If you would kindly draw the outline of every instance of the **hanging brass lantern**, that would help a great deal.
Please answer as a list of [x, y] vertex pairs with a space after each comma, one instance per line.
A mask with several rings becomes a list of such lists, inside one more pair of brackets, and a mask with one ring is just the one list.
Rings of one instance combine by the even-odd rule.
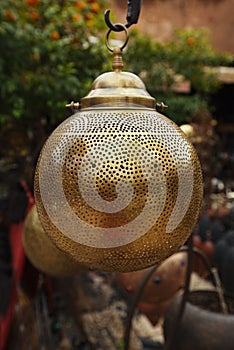
[[78, 262], [92, 268], [107, 271], [132, 271], [145, 268], [163, 260], [177, 250], [189, 237], [198, 217], [202, 196], [202, 178], [200, 166], [195, 150], [189, 140], [176, 124], [156, 111], [156, 100], [146, 91], [143, 81], [137, 76], [128, 72], [123, 72], [122, 51], [127, 42], [127, 30], [125, 26], [126, 40], [122, 47], [111, 48], [109, 41], [110, 29], [107, 35], [106, 43], [109, 50], [113, 52], [113, 71], [102, 74], [94, 82], [88, 95], [82, 99], [78, 112], [66, 120], [54, 131], [45, 144], [39, 158], [35, 176], [35, 197], [40, 219], [45, 230], [57, 247]]
[[27, 215], [24, 226], [23, 233], [23, 244], [25, 253], [32, 264], [34, 266], [39, 270], [45, 273], [54, 277], [61, 277], [70, 276], [81, 272], [85, 270], [85, 268], [76, 262], [72, 260], [66, 255], [57, 248], [45, 232], [39, 220], [36, 207], [35, 204]]

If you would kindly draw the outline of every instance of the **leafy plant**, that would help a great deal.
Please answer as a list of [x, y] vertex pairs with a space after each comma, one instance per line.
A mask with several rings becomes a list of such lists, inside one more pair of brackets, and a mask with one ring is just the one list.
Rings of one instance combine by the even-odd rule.
[[[107, 29], [104, 22], [103, 14], [105, 6], [105, 1], [97, 0], [1, 0], [0, 15], [0, 55], [0, 104], [1, 146], [1, 156], [19, 155], [17, 142], [21, 145], [23, 157], [34, 149], [39, 149], [50, 131], [59, 123], [70, 114], [70, 110], [66, 112], [65, 106], [70, 100], [79, 101], [86, 94], [95, 78], [101, 73], [110, 68], [110, 56], [104, 44], [104, 37]], [[166, 44], [156, 42], [149, 36], [142, 35], [131, 29], [130, 41], [124, 55], [126, 70], [134, 72], [142, 78], [152, 96], [156, 97], [158, 102], [164, 101], [169, 107], [165, 114], [179, 123], [190, 120], [192, 116], [202, 112], [211, 111], [209, 103], [209, 97], [219, 86], [216, 76], [203, 68], [207, 66], [227, 65], [232, 61], [230, 55], [217, 53], [212, 48], [208, 38], [208, 33], [203, 30], [177, 30], [172, 41]], [[191, 85], [191, 93], [181, 94], [176, 93], [174, 87], [177, 82], [178, 77]], [[12, 140], [11, 134], [16, 135]]]
[[1, 52], [0, 63], [0, 75], [2, 83], [0, 87], [0, 98], [1, 102], [0, 121], [5, 122], [17, 118], [22, 118], [30, 121], [36, 118], [46, 118], [51, 122], [55, 122], [64, 116], [64, 106], [71, 99], [77, 100], [86, 93], [88, 87], [96, 75], [100, 73], [105, 52], [102, 45], [99, 33], [104, 28], [103, 13], [102, 14], [104, 3], [90, 0], [84, 1], [78, 1], [74, 0], [68, 1], [61, 0], [56, 2], [52, 0], [2, 0], [0, 11], [1, 26], [0, 31], [0, 48]]
[[[150, 36], [144, 36], [136, 32], [132, 32], [127, 50], [125, 59], [128, 64], [128, 69], [141, 76], [152, 96], [156, 97], [158, 101], [163, 100], [169, 107], [165, 113], [172, 119], [178, 123], [191, 120], [192, 116], [198, 113], [202, 113], [208, 110], [212, 112], [209, 102], [209, 96], [219, 88], [219, 83], [215, 74], [211, 71], [204, 69], [209, 66], [229, 65], [233, 59], [231, 55], [226, 53], [219, 53], [212, 49], [207, 30], [203, 29], [189, 30], [177, 29], [172, 40], [165, 44], [158, 42], [154, 42]], [[178, 94], [174, 87], [178, 82], [178, 78], [182, 82], [188, 82], [190, 85], [190, 91], [185, 94]]]

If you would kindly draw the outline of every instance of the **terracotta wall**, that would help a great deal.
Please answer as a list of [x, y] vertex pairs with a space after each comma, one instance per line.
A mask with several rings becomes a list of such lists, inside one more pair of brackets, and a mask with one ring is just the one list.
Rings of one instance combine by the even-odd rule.
[[[206, 27], [210, 28], [211, 40], [214, 48], [219, 51], [226, 51], [234, 54], [234, 0], [143, 0], [141, 12], [137, 27], [146, 33], [152, 34], [155, 39], [160, 39], [164, 41], [169, 40], [173, 32], [174, 28], [181, 27], [193, 28], [202, 27]], [[127, 0], [109, 0], [110, 8], [118, 22], [125, 23], [125, 20], [127, 12]]]

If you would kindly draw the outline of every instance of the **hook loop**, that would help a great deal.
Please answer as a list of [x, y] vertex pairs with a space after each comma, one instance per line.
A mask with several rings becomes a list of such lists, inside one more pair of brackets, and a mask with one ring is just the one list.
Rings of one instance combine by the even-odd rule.
[[124, 30], [123, 27], [123, 25], [116, 24], [112, 24], [111, 20], [110, 19], [110, 10], [108, 10], [110, 9], [106, 10], [104, 15], [105, 21], [107, 25], [111, 31], [120, 32]]
[[[128, 40], [128, 31], [125, 25], [121, 24], [122, 23], [118, 23], [117, 22], [116, 27], [120, 29], [119, 31], [118, 29], [118, 32], [123, 31], [125, 31], [125, 35], [126, 37], [124, 42], [122, 46], [119, 48], [121, 52], [124, 49], [127, 44]], [[114, 52], [115, 49], [114, 48], [110, 46], [109, 41], [109, 37], [111, 32], [116, 30], [114, 30], [110, 28], [107, 33], [106, 38], [106, 45], [108, 49], [110, 52]]]
[[[128, 0], [128, 10], [126, 20], [127, 18], [127, 23], [125, 24], [125, 28], [129, 28], [132, 24], [136, 24], [138, 21], [139, 16], [142, 3], [142, 0]], [[106, 24], [111, 30], [116, 32], [120, 32], [124, 30], [119, 24], [112, 24], [111, 20], [110, 19], [110, 11], [109, 9], [105, 11], [104, 16]]]

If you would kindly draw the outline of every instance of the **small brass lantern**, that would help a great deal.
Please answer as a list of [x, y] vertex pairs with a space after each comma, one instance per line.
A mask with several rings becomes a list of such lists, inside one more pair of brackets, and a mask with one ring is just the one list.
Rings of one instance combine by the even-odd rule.
[[34, 205], [27, 215], [24, 225], [23, 232], [23, 244], [25, 253], [32, 264], [35, 267], [39, 270], [51, 276], [56, 277], [62, 277], [71, 276], [81, 272], [85, 271], [85, 268], [78, 264], [61, 251], [55, 245], [50, 239], [44, 230], [39, 220], [37, 211], [35, 205]]
[[[110, 29], [106, 41], [108, 49], [113, 52], [113, 71], [102, 74], [94, 82], [88, 95], [82, 99], [78, 111], [56, 128], [45, 144], [39, 158], [35, 176], [35, 198], [39, 216], [45, 230], [57, 247], [79, 263], [94, 269], [125, 272], [142, 269], [161, 261], [179, 249], [189, 237], [198, 218], [202, 196], [202, 178], [200, 166], [195, 150], [186, 136], [175, 123], [156, 111], [156, 101], [146, 90], [143, 82], [139, 77], [131, 73], [122, 71], [122, 50], [126, 44], [127, 39], [122, 47], [111, 48], [109, 42]], [[125, 33], [127, 38], [127, 30], [124, 26]]]

